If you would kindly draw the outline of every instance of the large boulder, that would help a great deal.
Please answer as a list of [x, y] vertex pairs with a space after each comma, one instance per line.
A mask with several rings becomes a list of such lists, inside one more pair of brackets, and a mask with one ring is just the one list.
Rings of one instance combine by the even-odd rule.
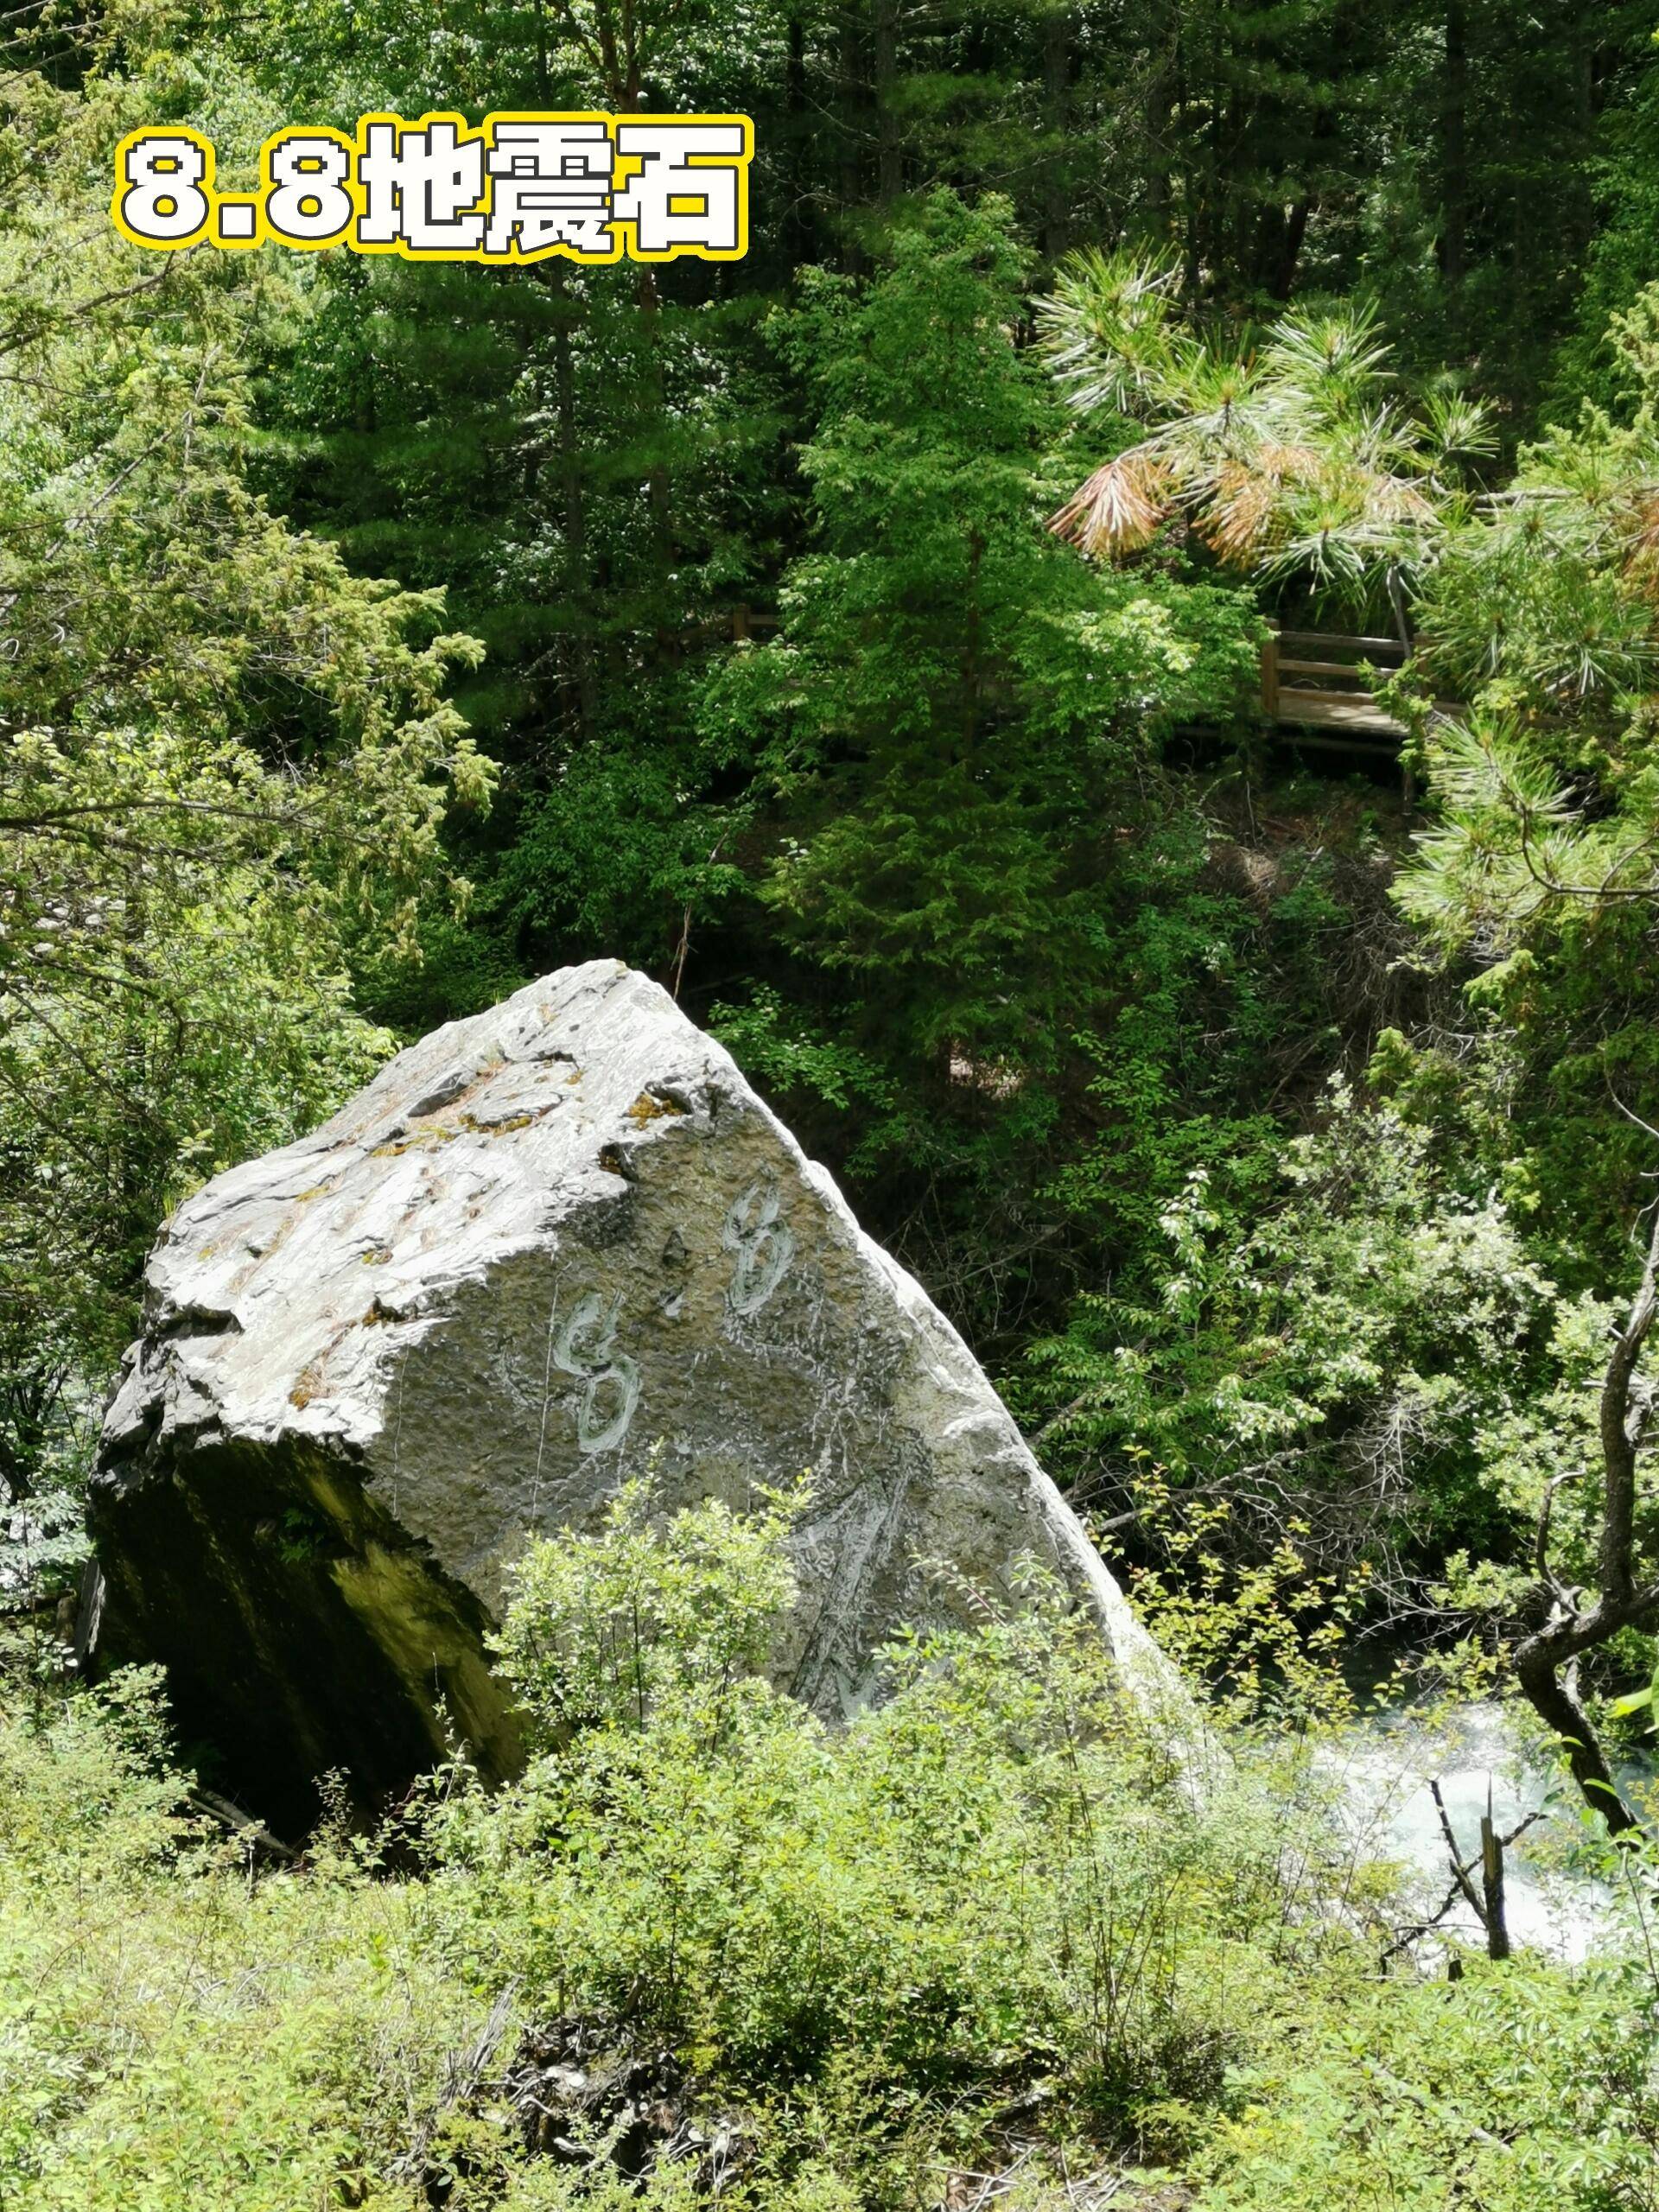
[[845, 1713], [868, 1694], [875, 1649], [898, 1625], [939, 1619], [963, 1600], [932, 1561], [995, 1592], [1023, 1553], [1051, 1560], [1094, 1610], [1121, 1661], [1159, 1666], [1113, 1580], [961, 1339], [913, 1280], [863, 1234], [827, 1173], [810, 1161], [722, 1051], [652, 981], [611, 961], [563, 970], [401, 1052], [343, 1111], [304, 1140], [215, 1178], [168, 1222], [149, 1264], [144, 1325], [107, 1418], [92, 1501], [99, 1569], [84, 1610], [84, 1637], [99, 1658], [163, 1661], [188, 1740], [207, 1739], [264, 1812], [296, 1824], [311, 1810], [313, 1777], [340, 1769], [361, 1802], [397, 1787], [442, 1751], [448, 1718], [488, 1772], [510, 1771], [517, 1751], [511, 1715], [484, 1656], [508, 1567], [532, 1533], [590, 1526], [622, 1480], [652, 1471], [665, 1506], [812, 1478], [813, 1500], [797, 1539], [801, 1599], [777, 1661], [779, 1678], [823, 1713]]

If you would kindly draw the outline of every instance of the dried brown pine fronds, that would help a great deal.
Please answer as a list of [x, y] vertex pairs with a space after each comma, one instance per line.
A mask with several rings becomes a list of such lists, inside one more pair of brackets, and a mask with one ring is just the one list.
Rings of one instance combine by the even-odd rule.
[[1117, 456], [1091, 474], [1070, 500], [1050, 518], [1049, 528], [1090, 554], [1110, 558], [1147, 545], [1167, 513], [1172, 471], [1154, 455], [1138, 447]]
[[1274, 480], [1238, 463], [1230, 463], [1218, 473], [1213, 498], [1198, 524], [1203, 537], [1221, 560], [1231, 564], [1248, 564], [1270, 535], [1276, 516], [1279, 487]]
[[1279, 484], [1312, 481], [1325, 465], [1318, 450], [1307, 444], [1263, 439], [1255, 451], [1253, 464], [1256, 472]]

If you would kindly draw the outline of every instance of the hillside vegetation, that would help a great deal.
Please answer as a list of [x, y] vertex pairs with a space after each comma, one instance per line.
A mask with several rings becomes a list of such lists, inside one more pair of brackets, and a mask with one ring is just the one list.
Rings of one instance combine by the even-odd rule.
[[[1642, 1784], [1659, 1671], [1659, 1522], [1648, 1465], [1659, 1159], [1659, 55], [1637, 10], [1349, 0], [274, 0], [255, 15], [171, 0], [51, 1], [0, 26], [0, 2201], [66, 2209], [689, 2204], [879, 2207], [1657, 2206], [1650, 1846]], [[1184, 1718], [1128, 1701], [1041, 1579], [975, 1634], [892, 1651], [888, 1702], [832, 1735], [762, 1686], [766, 1627], [788, 1595], [785, 1500], [672, 1521], [630, 1492], [605, 1535], [525, 1560], [501, 1655], [540, 1747], [522, 1782], [491, 1797], [458, 1758], [370, 1834], [339, 1818], [293, 1851], [217, 1799], [215, 1746], [173, 1739], [163, 1679], [82, 1682], [66, 1662], [95, 1435], [159, 1222], [212, 1174], [315, 1127], [404, 1041], [562, 964], [605, 954], [644, 968], [717, 1037], [968, 1338], [1192, 1684]], [[233, 189], [279, 125], [434, 110], [748, 113], [755, 126], [751, 250], [741, 262], [486, 267], [332, 252], [144, 252], [109, 220], [116, 143], [141, 124], [205, 131]], [[1359, 1690], [1498, 1701], [1560, 1780], [1535, 1844], [1606, 1885], [1582, 1959], [1509, 1943], [1463, 1840], [1427, 1882], [1354, 1825], [1341, 1777]], [[1258, 676], [1268, 625], [1397, 640], [1398, 758], [1313, 750], [1267, 719]]]

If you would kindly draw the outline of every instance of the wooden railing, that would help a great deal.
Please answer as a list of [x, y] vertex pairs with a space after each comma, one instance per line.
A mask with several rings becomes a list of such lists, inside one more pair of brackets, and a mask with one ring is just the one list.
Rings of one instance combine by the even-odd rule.
[[[1378, 707], [1360, 665], [1364, 663], [1382, 673], [1392, 673], [1403, 665], [1407, 652], [1398, 639], [1277, 629], [1271, 633], [1262, 652], [1262, 699], [1264, 712], [1278, 724], [1312, 733], [1329, 733], [1325, 741], [1348, 747], [1383, 745], [1391, 749], [1408, 734], [1404, 725]], [[1305, 741], [1317, 745], [1321, 739], [1312, 734]]]

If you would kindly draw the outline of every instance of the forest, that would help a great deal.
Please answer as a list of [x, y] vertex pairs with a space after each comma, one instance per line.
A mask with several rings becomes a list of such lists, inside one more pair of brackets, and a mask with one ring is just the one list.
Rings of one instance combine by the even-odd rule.
[[[649, 2210], [1308, 2212], [1659, 2209], [1659, 1494], [1645, 1446], [1659, 1369], [1659, 17], [1619, 0], [26, 0], [0, 15], [0, 2203], [31, 2212]], [[492, 1648], [524, 1718], [523, 1775], [487, 1788], [463, 1746], [375, 1825], [334, 1792], [304, 1838], [229, 1802], [155, 1668], [77, 1669], [88, 1483], [160, 1225], [210, 1178], [315, 1128], [400, 1047], [559, 968], [605, 957], [645, 972], [721, 1045], [967, 1341], [1192, 1692], [1179, 1718], [1135, 1706], [1059, 1587], [1033, 1566], [1017, 1603], [891, 1646], [883, 1700], [830, 1730], [769, 1684], [766, 1654], [792, 1592], [787, 1498], [662, 1514], [635, 1484], [580, 1538], [529, 1548]], [[143, 125], [205, 133], [229, 188], [251, 189], [272, 133], [431, 111], [746, 115], [754, 128], [743, 257], [477, 266], [333, 251], [146, 251], [110, 219], [117, 144]], [[1409, 1743], [1443, 1759], [1415, 1856], [1354, 1783]], [[1485, 1823], [1439, 1787], [1474, 1715], [1504, 1746]], [[1367, 709], [1299, 722], [1270, 671]]]

